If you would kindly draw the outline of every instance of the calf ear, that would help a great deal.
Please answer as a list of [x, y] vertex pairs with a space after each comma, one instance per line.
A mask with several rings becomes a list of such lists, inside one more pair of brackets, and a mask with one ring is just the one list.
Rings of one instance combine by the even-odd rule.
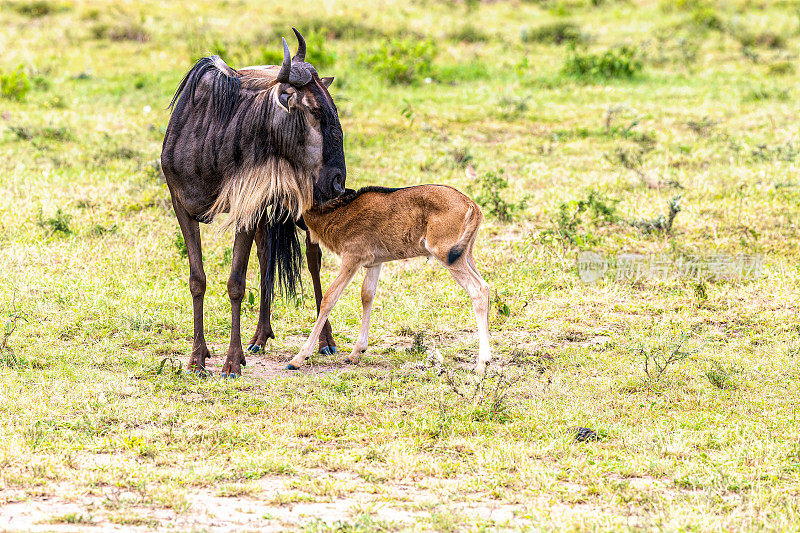
[[330, 86], [334, 80], [334, 77], [322, 77], [320, 79], [327, 89]]

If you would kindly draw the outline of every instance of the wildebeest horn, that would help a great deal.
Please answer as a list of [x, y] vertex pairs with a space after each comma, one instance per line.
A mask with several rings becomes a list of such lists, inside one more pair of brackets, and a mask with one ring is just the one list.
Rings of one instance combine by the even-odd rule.
[[297, 38], [298, 42], [298, 47], [297, 52], [291, 61], [296, 61], [303, 62], [305, 57], [306, 51], [306, 43], [303, 37], [296, 28], [292, 27], [293, 30]]
[[291, 60], [289, 48], [285, 38], [282, 38], [283, 45], [284, 51], [284, 58], [283, 63], [281, 69], [278, 74], [277, 81], [281, 83], [288, 83], [291, 69]]

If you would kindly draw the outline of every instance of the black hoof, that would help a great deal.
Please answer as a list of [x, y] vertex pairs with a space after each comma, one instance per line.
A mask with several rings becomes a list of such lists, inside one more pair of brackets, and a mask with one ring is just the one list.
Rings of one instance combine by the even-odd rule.
[[230, 373], [224, 373], [224, 371], [221, 375], [222, 378], [225, 379], [235, 379], [239, 377], [240, 377], [240, 375], [232, 372]]
[[346, 357], [344, 360], [345, 363], [348, 364], [354, 364], [350, 359], [349, 357]]
[[338, 351], [336, 346], [332, 346], [331, 348], [330, 346], [330, 350], [332, 354], [336, 354]]
[[188, 370], [189, 374], [196, 375], [200, 377], [206, 377], [212, 374], [211, 373], [210, 371], [202, 368], [193, 367]]
[[290, 363], [286, 366], [287, 371], [288, 370], [299, 370], [299, 367], [296, 366]]
[[319, 352], [322, 354], [328, 355], [332, 355], [331, 349], [327, 346], [323, 346], [325, 347], [320, 348]]
[[258, 353], [262, 351], [262, 349], [260, 345], [254, 344], [250, 344], [252, 345], [248, 345], [247, 350], [252, 353]]

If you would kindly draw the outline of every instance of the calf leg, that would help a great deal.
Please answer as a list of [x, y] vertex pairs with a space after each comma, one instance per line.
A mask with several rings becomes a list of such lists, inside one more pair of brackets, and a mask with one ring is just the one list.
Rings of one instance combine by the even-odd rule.
[[366, 351], [368, 344], [369, 329], [371, 312], [381, 270], [382, 264], [367, 268], [361, 291], [363, 314], [359, 335], [355, 346], [351, 354], [344, 361], [348, 363], [357, 364], [360, 360], [362, 354]]
[[190, 266], [189, 286], [193, 302], [193, 320], [194, 326], [192, 351], [187, 369], [192, 372], [205, 372], [205, 359], [211, 356], [204, 337], [203, 314], [203, 305], [206, 286], [206, 277], [203, 266], [199, 223], [190, 217], [188, 213], [176, 198], [172, 194], [172, 203], [186, 246]]
[[488, 320], [490, 288], [474, 267], [471, 257], [465, 257], [471, 253], [469, 251], [464, 257], [447, 267], [451, 274], [459, 284], [470, 296], [477, 321], [479, 341], [479, 352], [475, 369], [476, 373], [481, 374], [485, 373], [486, 366], [491, 359], [491, 349], [489, 337], [489, 325]]
[[312, 353], [319, 336], [322, 331], [332, 309], [340, 297], [358, 269], [360, 265], [358, 262], [343, 256], [339, 273], [323, 297], [317, 319], [307, 340], [298, 354], [287, 364], [287, 369], [294, 370], [298, 369]]
[[241, 305], [245, 290], [247, 265], [253, 240], [254, 231], [247, 232], [237, 232], [234, 240], [231, 272], [228, 283], [228, 292], [231, 303], [231, 337], [227, 357], [222, 369], [222, 377], [238, 377], [241, 373], [241, 366], [246, 364], [242, 348], [240, 325]]
[[266, 217], [264, 217], [257, 227], [254, 237], [256, 244], [260, 270], [261, 292], [258, 321], [256, 330], [247, 347], [250, 352], [257, 353], [265, 349], [267, 339], [271, 338], [275, 338], [271, 325], [270, 317], [271, 309], [271, 300], [272, 296], [270, 288], [266, 286], [266, 272], [268, 264], [270, 251], [269, 230], [266, 224]]
[[[321, 286], [320, 276], [322, 253], [319, 245], [311, 242], [310, 234], [307, 230], [306, 235], [306, 255], [308, 267], [311, 275], [317, 311], [319, 315], [323, 294]], [[333, 337], [330, 323], [326, 320], [319, 338], [319, 352], [325, 354], [333, 354], [337, 353], [337, 348]]]

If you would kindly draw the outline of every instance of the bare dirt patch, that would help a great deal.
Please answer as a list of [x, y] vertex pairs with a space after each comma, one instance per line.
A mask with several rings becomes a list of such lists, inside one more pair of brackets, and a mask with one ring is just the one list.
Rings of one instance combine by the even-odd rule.
[[[135, 494], [121, 495], [115, 487], [101, 487], [89, 494], [76, 492], [74, 487], [60, 485], [57, 489], [58, 495], [32, 498], [7, 504], [0, 508], [0, 531], [55, 531], [59, 532], [96, 531], [203, 530], [221, 532], [249, 530], [266, 531], [285, 531], [316, 522], [323, 522], [329, 525], [350, 523], [367, 514], [371, 520], [402, 526], [444, 514], [464, 515], [476, 519], [492, 521], [500, 526], [517, 527], [530, 521], [523, 519], [530, 511], [522, 504], [505, 504], [473, 494], [467, 502], [456, 491], [457, 480], [426, 479], [411, 483], [385, 484], [379, 493], [357, 490], [343, 497], [320, 496], [306, 493], [292, 484], [293, 477], [268, 477], [250, 483], [247, 496], [221, 496], [218, 489], [208, 488], [190, 491], [186, 495], [188, 508], [181, 510], [159, 508], [137, 499]], [[334, 477], [339, 481], [354, 482], [353, 474], [331, 473], [319, 471], [314, 474]]]

